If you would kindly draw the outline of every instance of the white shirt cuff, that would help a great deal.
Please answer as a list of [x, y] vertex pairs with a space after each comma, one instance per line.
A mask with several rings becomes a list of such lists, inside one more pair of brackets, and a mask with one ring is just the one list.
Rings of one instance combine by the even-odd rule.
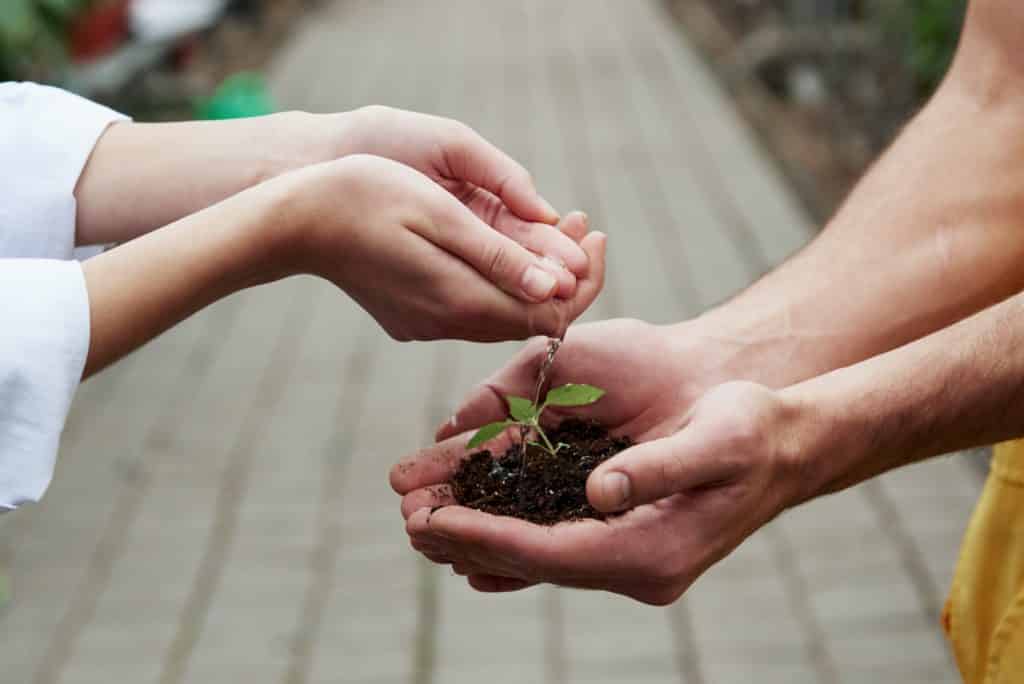
[[89, 347], [90, 325], [88, 296], [81, 266], [78, 262], [28, 259], [0, 259], [0, 418], [0, 511], [13, 509], [26, 502], [39, 501], [53, 477], [61, 435], [74, 394], [80, 382]]
[[0, 82], [0, 158], [8, 171], [0, 185], [0, 255], [7, 257], [69, 259], [73, 256], [77, 207], [74, 192], [80, 176], [99, 138], [111, 124], [128, 118], [119, 113], [63, 90], [31, 83]]

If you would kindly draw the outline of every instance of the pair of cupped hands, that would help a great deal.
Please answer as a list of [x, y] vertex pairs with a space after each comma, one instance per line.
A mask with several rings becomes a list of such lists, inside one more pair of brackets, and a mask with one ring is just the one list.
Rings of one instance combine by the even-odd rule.
[[[305, 237], [317, 271], [347, 291], [397, 340], [453, 338], [488, 341], [567, 335], [550, 375], [551, 384], [588, 383], [604, 388], [608, 394], [592, 407], [548, 411], [545, 419], [555, 424], [570, 414], [600, 420], [616, 434], [630, 434], [639, 444], [604, 463], [588, 480], [587, 494], [596, 509], [621, 515], [545, 527], [455, 506], [447, 482], [467, 453], [466, 445], [474, 429], [508, 416], [504, 395], [530, 396], [546, 349], [545, 338], [533, 339], [519, 355], [471, 393], [451, 419], [438, 429], [436, 445], [398, 463], [390, 474], [413, 547], [435, 563], [449, 564], [478, 591], [516, 591], [541, 582], [617, 592], [647, 603], [664, 604], [675, 601], [700, 574], [802, 494], [794, 489], [796, 459], [776, 438], [785, 431], [790, 409], [778, 393], [751, 383], [732, 382], [727, 371], [712, 372], [701, 355], [711, 341], [699, 321], [661, 327], [633, 320], [616, 320], [567, 328], [601, 292], [605, 266], [605, 236], [588, 230], [586, 216], [576, 211], [561, 218], [537, 192], [527, 171], [466, 126], [450, 120], [373, 106], [354, 113], [345, 138], [352, 154], [301, 172], [300, 202], [314, 192], [303, 213], [322, 218]], [[339, 250], [338, 216], [359, 229]], [[506, 433], [491, 446], [500, 452], [514, 436]]]

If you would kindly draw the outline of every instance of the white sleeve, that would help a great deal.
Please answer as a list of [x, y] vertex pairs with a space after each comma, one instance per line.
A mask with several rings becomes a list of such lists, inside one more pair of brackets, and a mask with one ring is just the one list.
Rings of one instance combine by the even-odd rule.
[[23, 503], [39, 500], [49, 484], [55, 466], [60, 437], [74, 393], [80, 381], [89, 346], [89, 304], [81, 265], [74, 261], [23, 259], [0, 259], [0, 511], [12, 509]]
[[69, 259], [74, 256], [76, 205], [74, 191], [82, 171], [97, 141], [109, 125], [127, 118], [107, 108], [60, 89], [30, 83], [4, 82], [0, 84], [0, 257]]
[[0, 83], [0, 512], [40, 498], [52, 479], [60, 438], [71, 402], [81, 378], [89, 344], [89, 304], [81, 264], [66, 260], [86, 255], [74, 248], [76, 215], [75, 186], [97, 141], [111, 123], [125, 119], [120, 114], [59, 89], [28, 83]]

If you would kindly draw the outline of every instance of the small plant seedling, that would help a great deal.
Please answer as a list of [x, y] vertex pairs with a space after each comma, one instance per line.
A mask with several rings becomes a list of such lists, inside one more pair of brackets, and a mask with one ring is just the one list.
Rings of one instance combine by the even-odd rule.
[[513, 396], [506, 397], [509, 407], [510, 417], [505, 420], [488, 424], [482, 427], [468, 443], [468, 448], [473, 449], [497, 437], [508, 428], [517, 425], [522, 429], [524, 435], [532, 429], [542, 441], [535, 444], [555, 457], [565, 444], [553, 445], [539, 423], [542, 413], [548, 406], [567, 407], [580, 407], [593, 404], [605, 395], [605, 391], [594, 386], [583, 384], [567, 384], [550, 390], [544, 400], [539, 404], [524, 398]]

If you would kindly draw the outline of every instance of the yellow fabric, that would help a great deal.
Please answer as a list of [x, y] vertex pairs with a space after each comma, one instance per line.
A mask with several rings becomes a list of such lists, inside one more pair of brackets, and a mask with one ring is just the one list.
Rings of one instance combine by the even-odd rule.
[[965, 536], [958, 564], [943, 617], [943, 624], [966, 684], [1007, 684], [1024, 682], [1024, 440], [997, 445], [990, 474]]

